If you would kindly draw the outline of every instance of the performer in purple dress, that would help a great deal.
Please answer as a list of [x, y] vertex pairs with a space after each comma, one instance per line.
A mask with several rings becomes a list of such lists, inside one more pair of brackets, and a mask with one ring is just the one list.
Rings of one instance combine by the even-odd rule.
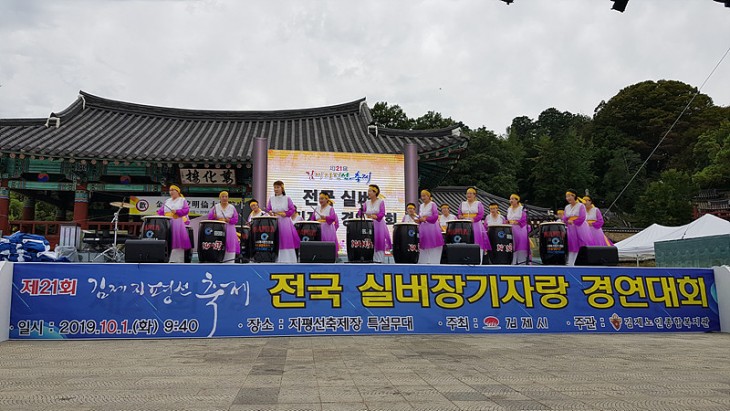
[[520, 202], [520, 196], [516, 194], [512, 194], [509, 199], [510, 205], [508, 209], [507, 220], [512, 225], [513, 245], [513, 260], [512, 264], [527, 264], [530, 253], [530, 244], [528, 235], [530, 228], [527, 219], [527, 214], [523, 206]]
[[590, 235], [589, 238], [589, 245], [598, 246], [612, 246], [613, 244], [605, 235], [602, 229], [604, 222], [600, 209], [594, 206], [592, 198], [588, 195], [584, 195], [583, 198], [586, 210], [586, 222], [588, 226]]
[[585, 206], [581, 203], [575, 190], [570, 189], [566, 191], [565, 197], [568, 204], [565, 208], [564, 214], [562, 218], [566, 226], [568, 241], [568, 260], [567, 265], [574, 265], [580, 247], [588, 245], [590, 235], [587, 224], [585, 224], [586, 216], [586, 211]]
[[157, 211], [157, 215], [171, 217], [171, 228], [172, 240], [169, 263], [184, 263], [184, 254], [186, 250], [191, 248], [190, 239], [186, 229], [184, 220], [186, 220], [189, 212], [189, 205], [186, 199], [181, 194], [180, 188], [175, 185], [170, 185], [169, 190], [170, 198], [166, 199], [162, 206]]
[[209, 212], [207, 218], [210, 220], [217, 220], [226, 223], [226, 250], [223, 263], [234, 263], [236, 254], [240, 252], [240, 242], [236, 230], [236, 225], [238, 222], [238, 213], [235, 207], [228, 202], [230, 194], [226, 191], [222, 191], [219, 195], [219, 203], [214, 206]]
[[476, 198], [477, 191], [475, 187], [469, 187], [466, 192], [467, 200], [461, 203], [458, 213], [460, 219], [471, 220], [474, 239], [474, 243], [478, 244], [482, 251], [482, 256], [487, 251], [492, 249], [482, 221], [484, 217], [484, 207]]
[[319, 207], [314, 210], [309, 219], [311, 221], [316, 221], [320, 223], [321, 231], [321, 241], [334, 242], [336, 245], [337, 252], [339, 253], [340, 246], [338, 241], [336, 232], [339, 226], [339, 221], [336, 213], [333, 207], [333, 202], [326, 193], [319, 193]]
[[425, 189], [421, 191], [422, 204], [420, 206], [418, 222], [419, 222], [419, 257], [418, 264], [439, 264], [440, 262], [444, 242], [440, 226], [438, 222], [439, 215], [437, 206], [431, 199], [431, 193]]
[[406, 215], [402, 218], [402, 222], [414, 223], [417, 224], [419, 223], [418, 218], [419, 220], [419, 216], [416, 211], [417, 206], [413, 203], [408, 203], [406, 207]]
[[[374, 225], [374, 254], [373, 261], [383, 263], [386, 250], [391, 249], [392, 246], [390, 234], [388, 231], [385, 219], [385, 204], [383, 198], [380, 193], [380, 189], [376, 184], [371, 184], [368, 190], [368, 199], [364, 205], [364, 216], [373, 219]], [[363, 208], [357, 214], [358, 217], [363, 215]]]
[[275, 195], [268, 200], [266, 211], [273, 216], [277, 216], [278, 228], [279, 251], [277, 261], [281, 263], [297, 263], [296, 250], [300, 245], [300, 239], [293, 224], [291, 217], [295, 212], [295, 208], [291, 198], [285, 194], [284, 185], [283, 181], [275, 181], [273, 185]]

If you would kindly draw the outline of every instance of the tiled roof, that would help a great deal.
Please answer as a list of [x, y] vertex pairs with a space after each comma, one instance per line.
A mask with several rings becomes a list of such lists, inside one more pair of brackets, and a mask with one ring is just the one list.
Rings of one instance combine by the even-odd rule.
[[[433, 201], [440, 206], [444, 203], [448, 204], [452, 210], [458, 210], [459, 205], [466, 200], [466, 191], [468, 187], [454, 186], [442, 186], [431, 190]], [[493, 202], [499, 204], [501, 214], [506, 216], [509, 205], [508, 199], [477, 189], [477, 199], [485, 206], [485, 212], [488, 212], [488, 205]], [[533, 222], [540, 222], [555, 219], [555, 216], [549, 216], [548, 211], [551, 209], [526, 204], [525, 206], [528, 212], [529, 219]]]
[[251, 156], [254, 137], [268, 137], [270, 149], [340, 152], [382, 153], [402, 153], [405, 144], [411, 142], [418, 144], [421, 161], [430, 159], [436, 162], [449, 159], [451, 164], [468, 144], [468, 137], [461, 135], [458, 127], [435, 130], [417, 131], [382, 129], [375, 136], [367, 130], [373, 118], [364, 99], [332, 106], [304, 109], [269, 111], [227, 111], [195, 110], [159, 107], [111, 100], [95, 96], [81, 91], [78, 99], [62, 112], [52, 113], [48, 119], [0, 119], [0, 152], [63, 158], [162, 161], [230, 162], [249, 160]]

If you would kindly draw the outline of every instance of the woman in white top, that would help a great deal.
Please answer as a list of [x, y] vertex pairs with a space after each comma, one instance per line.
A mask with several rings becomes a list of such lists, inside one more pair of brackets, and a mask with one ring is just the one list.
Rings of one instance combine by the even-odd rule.
[[513, 242], [514, 242], [513, 251], [513, 264], [527, 264], [530, 252], [530, 244], [528, 235], [530, 230], [528, 223], [527, 214], [523, 206], [520, 202], [520, 196], [516, 194], [512, 194], [509, 199], [510, 207], [508, 208], [507, 219], [512, 228]]
[[374, 225], [374, 254], [373, 261], [381, 263], [384, 261], [385, 251], [392, 248], [392, 244], [390, 234], [387, 228], [385, 218], [385, 204], [378, 185], [370, 184], [368, 191], [368, 199], [365, 203], [365, 209], [358, 212], [358, 217], [363, 215], [368, 218], [372, 218]]
[[252, 218], [266, 215], [263, 210], [259, 207], [259, 204], [257, 200], [253, 199], [248, 202], [249, 207], [251, 208], [251, 212], [248, 217], [248, 222], [250, 225]]
[[413, 203], [408, 203], [406, 207], [406, 215], [402, 218], [402, 222], [413, 223], [417, 224], [420, 222], [418, 221], [419, 217], [416, 211], [416, 205]]
[[186, 199], [181, 195], [180, 188], [175, 185], [170, 185], [169, 190], [170, 198], [166, 199], [162, 206], [157, 211], [157, 215], [171, 217], [171, 230], [172, 240], [169, 262], [172, 263], [184, 263], [184, 254], [186, 250], [191, 248], [190, 239], [185, 224], [189, 211], [189, 205]]
[[448, 221], [453, 221], [457, 219], [455, 215], [450, 213], [450, 209], [448, 204], [445, 203], [441, 205], [441, 214], [439, 217], [439, 223], [442, 233], [446, 231]]
[[235, 263], [235, 254], [240, 253], [240, 242], [236, 230], [236, 225], [238, 222], [238, 213], [235, 207], [228, 202], [229, 194], [227, 191], [222, 191], [219, 195], [220, 202], [211, 209], [208, 214], [208, 219], [221, 221], [226, 223], [226, 248], [223, 263]]
[[282, 263], [297, 263], [296, 251], [300, 246], [300, 238], [294, 227], [291, 217], [295, 212], [295, 207], [290, 197], [285, 194], [283, 181], [276, 181], [273, 185], [275, 195], [269, 199], [267, 206], [267, 212], [271, 215], [277, 217], [278, 226], [277, 228], [279, 243], [279, 248], [277, 262]]

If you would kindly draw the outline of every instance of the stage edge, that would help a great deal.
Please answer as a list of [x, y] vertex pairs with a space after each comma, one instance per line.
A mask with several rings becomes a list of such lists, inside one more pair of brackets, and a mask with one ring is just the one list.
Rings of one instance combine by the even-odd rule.
[[9, 339], [10, 315], [12, 290], [13, 268], [12, 263], [8, 262], [0, 262], [0, 342], [4, 341]]
[[721, 332], [730, 333], [730, 266], [722, 266], [718, 267], [714, 267], [714, 272], [718, 306], [718, 315], [719, 313]]

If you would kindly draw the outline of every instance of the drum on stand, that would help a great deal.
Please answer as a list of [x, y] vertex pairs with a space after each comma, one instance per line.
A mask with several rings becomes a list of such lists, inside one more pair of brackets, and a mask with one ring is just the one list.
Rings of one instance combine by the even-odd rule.
[[419, 226], [414, 223], [403, 222], [399, 223], [395, 223], [393, 230], [393, 256], [395, 263], [402, 264], [417, 264], [419, 257]]
[[348, 262], [372, 262], [374, 254], [374, 222], [370, 219], [360, 219], [355, 218], [351, 219], [345, 219], [342, 223], [346, 226], [347, 246], [347, 250]]
[[165, 240], [166, 244], [165, 259], [168, 261], [172, 242], [171, 217], [165, 216], [144, 216], [143, 219], [142, 233], [141, 238], [146, 239]]
[[186, 226], [186, 231], [188, 235], [191, 246], [191, 248], [185, 250], [184, 255], [184, 262], [187, 263], [191, 263], [192, 261], [192, 257], [194, 241], [194, 235], [193, 228], [189, 226]]
[[311, 221], [301, 221], [299, 222], [293, 223], [301, 241], [321, 241], [321, 225], [319, 222]]
[[277, 217], [271, 216], [260, 216], [251, 218], [251, 260], [254, 262], [275, 262], [278, 254], [278, 238], [277, 234], [278, 222]]
[[539, 229], [540, 251], [540, 255], [543, 265], [565, 265], [567, 257], [567, 231], [564, 222], [546, 222], [540, 224]]
[[220, 263], [224, 261], [226, 249], [226, 222], [215, 220], [202, 220], [199, 225], [198, 238], [198, 260], [202, 263]]
[[251, 230], [249, 226], [238, 226], [237, 231], [240, 235], [240, 244], [239, 263], [248, 263], [251, 258], [251, 249], [252, 251], [251, 242]]
[[489, 258], [492, 264], [508, 265], [512, 264], [513, 254], [514, 249], [512, 229], [512, 225], [505, 225], [491, 224], [488, 229], [488, 234], [492, 250], [488, 251]]
[[446, 235], [446, 244], [474, 244], [473, 222], [470, 220], [465, 220], [453, 220], [447, 222]]

